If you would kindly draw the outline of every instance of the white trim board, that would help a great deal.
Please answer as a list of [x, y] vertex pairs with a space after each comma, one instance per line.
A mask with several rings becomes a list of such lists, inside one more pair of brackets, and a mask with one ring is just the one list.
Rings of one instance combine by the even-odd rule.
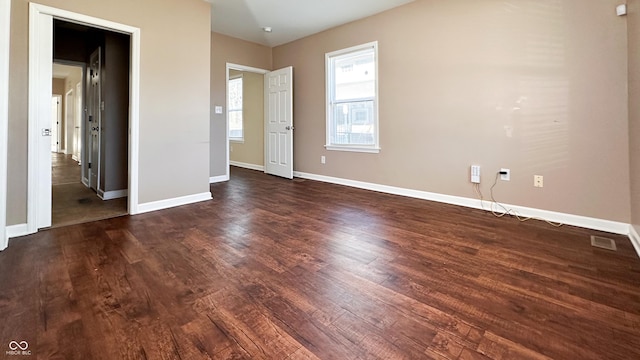
[[633, 225], [629, 225], [629, 236], [630, 240], [636, 251], [636, 252], [640, 258], [640, 235], [636, 229]]
[[218, 176], [210, 177], [210, 181], [209, 179], [210, 184], [214, 183], [218, 183], [222, 182], [229, 181], [229, 176], [227, 175], [220, 175], [222, 176]]
[[123, 190], [119, 190], [107, 191], [105, 192], [101, 190], [99, 190], [97, 194], [100, 199], [104, 200], [110, 200], [125, 197], [129, 196], [128, 195], [128, 190], [126, 189], [121, 189]]
[[203, 201], [211, 200], [212, 196], [211, 192], [204, 192], [204, 193], [189, 195], [170, 199], [166, 199], [162, 200], [139, 204], [138, 208], [139, 214], [149, 212], [166, 209], [168, 208], [186, 205]]
[[4, 250], [8, 245], [9, 232], [6, 225], [7, 211], [7, 176], [8, 148], [7, 144], [8, 140], [8, 123], [9, 69], [10, 41], [11, 0], [0, 0], [0, 251]]
[[240, 162], [232, 161], [230, 161], [230, 165], [242, 168], [246, 168], [247, 169], [260, 171], [264, 172], [264, 166], [262, 165], [252, 164]]
[[[46, 44], [52, 41], [52, 28], [41, 24], [53, 18], [60, 19], [93, 27], [130, 35], [131, 46], [129, 116], [129, 155], [128, 162], [129, 184], [128, 212], [132, 215], [138, 213], [139, 154], [140, 64], [140, 29], [135, 27], [39, 4], [29, 3], [29, 42], [30, 46], [29, 57], [29, 134], [28, 149], [38, 149], [38, 140], [40, 136], [38, 126], [38, 113], [45, 113], [39, 110], [39, 97], [38, 90], [51, 87], [42, 85], [51, 81], [51, 77], [39, 69], [52, 68], [52, 57], [38, 51], [38, 44]], [[28, 170], [27, 223], [30, 233], [37, 232], [42, 214], [38, 213], [39, 196], [42, 192], [38, 190], [38, 173], [39, 167], [38, 150], [28, 152]]]
[[[490, 202], [485, 201], [482, 205], [479, 199], [468, 198], [403, 188], [359, 181], [300, 172], [294, 172], [294, 176], [307, 179], [336, 184], [369, 190], [421, 199], [478, 209], [482, 209], [489, 210]], [[506, 207], [518, 212], [521, 216], [543, 218], [551, 221], [591, 229], [625, 235], [629, 235], [629, 225], [624, 223], [588, 217], [519, 206], [507, 204], [502, 204]]]
[[30, 233], [28, 227], [29, 226], [25, 223], [23, 224], [19, 224], [7, 226], [6, 231], [7, 236], [6, 237], [8, 242], [8, 239], [22, 236], [29, 235]]

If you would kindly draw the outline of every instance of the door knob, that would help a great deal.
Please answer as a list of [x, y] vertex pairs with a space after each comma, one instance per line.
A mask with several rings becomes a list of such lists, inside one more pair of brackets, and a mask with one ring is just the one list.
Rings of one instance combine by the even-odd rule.
[[285, 129], [288, 130], [294, 130], [294, 127], [292, 126], [286, 126]]

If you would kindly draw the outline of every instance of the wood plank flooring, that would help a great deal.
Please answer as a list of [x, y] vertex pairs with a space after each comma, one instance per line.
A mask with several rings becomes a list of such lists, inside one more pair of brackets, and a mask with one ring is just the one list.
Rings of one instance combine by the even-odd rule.
[[[233, 167], [231, 182], [212, 185], [212, 201], [130, 217], [124, 217], [53, 229], [11, 241], [8, 249], [0, 253], [0, 357], [28, 358], [7, 354], [9, 341], [28, 341], [31, 358], [44, 359], [539, 359], [640, 359], [640, 261], [627, 238], [567, 226], [557, 229], [538, 221], [520, 223], [514, 219], [498, 219], [486, 212], [299, 179], [291, 181]], [[615, 252], [590, 247], [589, 235], [613, 237], [619, 250]]]
[[126, 197], [109, 200], [103, 200], [98, 197], [96, 192], [81, 183], [81, 166], [68, 155], [57, 153], [52, 153], [52, 227], [59, 227], [122, 216], [128, 214]]

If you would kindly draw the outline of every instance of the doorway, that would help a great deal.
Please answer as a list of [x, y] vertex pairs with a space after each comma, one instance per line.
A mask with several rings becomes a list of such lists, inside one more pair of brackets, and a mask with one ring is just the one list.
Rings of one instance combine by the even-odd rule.
[[[30, 3], [29, 56], [30, 60], [29, 103], [29, 160], [27, 232], [32, 233], [51, 225], [52, 204], [51, 149], [50, 139], [44, 135], [50, 124], [50, 102], [47, 101], [47, 110], [43, 105], [44, 97], [51, 99], [52, 64], [54, 57], [53, 35], [54, 29], [54, 19], [64, 21], [87, 28], [113, 32], [127, 37], [127, 60], [129, 64], [126, 70], [126, 95], [123, 103], [127, 104], [125, 111], [127, 121], [123, 127], [125, 135], [119, 138], [120, 142], [126, 144], [123, 162], [118, 155], [103, 161], [101, 167], [107, 167], [109, 160], [127, 170], [124, 181], [128, 198], [124, 213], [137, 214], [138, 190], [138, 154], [140, 50], [140, 32], [137, 28], [41, 5]], [[87, 166], [98, 166], [84, 161], [87, 146], [80, 145], [80, 161], [83, 172]], [[107, 187], [102, 195], [108, 197], [113, 195]], [[121, 134], [119, 130], [113, 129], [108, 133]], [[50, 140], [46, 151], [44, 151], [45, 140]], [[109, 138], [100, 146], [107, 146], [110, 142]], [[121, 193], [120, 189], [114, 193], [116, 197]], [[84, 137], [85, 129], [81, 129], [80, 134]], [[78, 50], [81, 46], [68, 48]], [[46, 116], [49, 124], [44, 122]], [[106, 104], [100, 103], [101, 108]], [[67, 154], [72, 158], [74, 154]], [[83, 126], [87, 122], [86, 117]]]
[[264, 171], [264, 75], [270, 71], [234, 64], [227, 64], [227, 93], [228, 165], [260, 171]]
[[56, 60], [53, 65], [53, 92], [66, 92], [62, 100], [62, 113], [60, 125], [60, 130], [65, 136], [60, 142], [59, 151], [52, 151], [51, 167], [52, 189], [52, 228], [120, 216], [126, 214], [126, 197], [114, 200], [104, 201], [97, 196], [96, 192], [88, 187], [82, 176], [82, 160], [83, 136], [82, 127], [85, 101], [84, 96], [84, 83], [87, 66], [85, 62]]
[[[226, 119], [227, 159], [226, 180], [230, 179], [230, 165], [247, 168], [290, 179], [293, 177], [293, 67], [288, 67], [273, 71], [226, 63], [227, 106]], [[256, 87], [250, 90], [244, 81], [240, 81], [240, 88], [235, 84], [239, 79], [243, 80], [253, 78], [262, 78], [257, 84], [262, 84], [262, 100], [263, 108], [262, 112], [257, 111], [252, 121], [244, 113], [247, 106], [261, 103]], [[248, 131], [249, 126], [257, 127], [253, 134], [262, 134], [262, 147], [259, 142], [254, 140], [247, 144], [247, 136], [253, 132]], [[231, 155], [238, 147], [243, 152], [238, 155]], [[254, 100], [244, 99], [251, 93]], [[261, 131], [257, 130], [261, 122]], [[241, 100], [237, 100], [239, 93]]]

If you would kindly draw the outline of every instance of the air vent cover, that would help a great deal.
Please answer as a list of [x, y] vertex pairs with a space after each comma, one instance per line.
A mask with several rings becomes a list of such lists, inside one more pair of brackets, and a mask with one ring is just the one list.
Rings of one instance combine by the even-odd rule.
[[613, 239], [605, 238], [606, 237], [593, 236], [592, 234], [591, 239], [591, 246], [605, 249], [615, 251], [617, 250], [615, 242]]

